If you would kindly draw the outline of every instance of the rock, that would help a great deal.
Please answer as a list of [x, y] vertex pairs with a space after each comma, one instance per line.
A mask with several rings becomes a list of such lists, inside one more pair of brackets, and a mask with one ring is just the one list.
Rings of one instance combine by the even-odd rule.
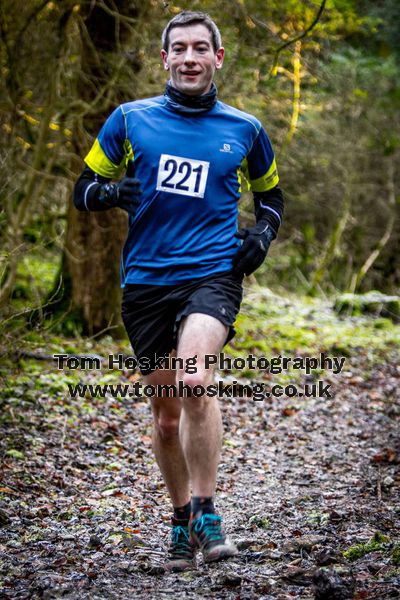
[[282, 552], [275, 550], [266, 551], [266, 552], [265, 556], [271, 560], [279, 560], [281, 559], [283, 555]]
[[330, 546], [326, 546], [319, 551], [315, 553], [315, 560], [318, 566], [325, 566], [334, 563], [339, 562], [342, 558], [339, 552], [331, 547]]
[[295, 584], [301, 586], [306, 586], [310, 584], [312, 579], [313, 573], [310, 569], [307, 569], [296, 566], [288, 566], [285, 570], [280, 576], [281, 579], [290, 583]]
[[216, 583], [222, 586], [228, 586], [233, 587], [240, 586], [242, 581], [242, 580], [241, 576], [236, 573], [232, 572], [226, 572], [218, 577]]
[[245, 550], [253, 546], [261, 545], [265, 544], [265, 539], [261, 539], [252, 537], [254, 538], [248, 539], [250, 538], [241, 539], [237, 541], [236, 545], [239, 550]]
[[354, 597], [355, 587], [355, 582], [353, 578], [349, 579], [345, 579], [338, 574], [335, 570], [326, 570], [318, 569], [314, 574], [313, 578], [314, 590], [314, 600], [348, 600]]
[[380, 571], [386, 567], [385, 563], [379, 562], [371, 562], [367, 564], [367, 566], [368, 570], [374, 575], [375, 575]]
[[288, 553], [297, 552], [303, 550], [310, 551], [315, 546], [324, 542], [326, 537], [314, 535], [306, 535], [298, 538], [294, 538], [284, 543], [282, 548], [283, 552]]
[[50, 508], [48, 505], [44, 505], [42, 506], [37, 507], [34, 510], [36, 516], [42, 519], [48, 517], [50, 514]]
[[395, 480], [390, 476], [386, 476], [382, 481], [382, 483], [385, 488], [389, 488], [392, 487], [395, 482]]
[[88, 546], [91, 548], [97, 548], [102, 545], [102, 540], [96, 535], [91, 535], [89, 541]]
[[11, 520], [8, 512], [2, 508], [0, 508], [0, 525], [5, 525], [11, 522]]
[[164, 566], [160, 564], [156, 564], [152, 563], [148, 560], [143, 560], [138, 563], [138, 567], [140, 571], [148, 575], [152, 575], [154, 576], [161, 575], [165, 574], [166, 570]]
[[368, 293], [360, 295], [356, 294], [344, 294], [339, 296], [334, 303], [334, 310], [339, 314], [349, 314], [353, 315], [368, 314], [375, 316], [385, 317], [390, 319], [395, 322], [400, 322], [400, 296], [391, 296], [385, 295], [377, 291], [372, 291]]

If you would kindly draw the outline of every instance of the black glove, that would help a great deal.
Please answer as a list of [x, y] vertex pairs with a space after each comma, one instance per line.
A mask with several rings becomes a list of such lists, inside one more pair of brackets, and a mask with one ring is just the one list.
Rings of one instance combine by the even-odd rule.
[[140, 182], [135, 176], [135, 169], [132, 161], [129, 161], [126, 175], [118, 184], [106, 183], [102, 185], [99, 194], [98, 199], [110, 208], [115, 207], [119, 207], [127, 211], [130, 215], [134, 215], [139, 207], [142, 191], [140, 187]]
[[261, 266], [268, 252], [271, 241], [276, 237], [274, 231], [265, 221], [261, 220], [254, 227], [242, 229], [235, 234], [235, 237], [244, 240], [242, 245], [239, 249], [233, 260], [233, 271], [237, 274], [243, 275], [244, 274], [249, 275]]

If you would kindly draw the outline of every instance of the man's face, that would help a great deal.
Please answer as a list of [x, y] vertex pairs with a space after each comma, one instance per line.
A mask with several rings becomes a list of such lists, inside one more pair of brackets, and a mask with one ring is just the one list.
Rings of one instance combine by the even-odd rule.
[[184, 93], [192, 96], [205, 94], [210, 90], [215, 70], [222, 67], [224, 55], [224, 49], [220, 48], [215, 52], [212, 45], [211, 34], [207, 27], [201, 24], [193, 24], [186, 27], [175, 27], [169, 33], [169, 45], [168, 52], [161, 50], [164, 67], [170, 71], [170, 75], [172, 86]]

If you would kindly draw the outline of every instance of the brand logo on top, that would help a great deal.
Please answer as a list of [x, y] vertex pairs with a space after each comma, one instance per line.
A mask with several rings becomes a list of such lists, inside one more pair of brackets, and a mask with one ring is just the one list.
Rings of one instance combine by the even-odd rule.
[[232, 152], [230, 144], [227, 143], [223, 143], [223, 145], [220, 149], [219, 148], [220, 152], [229, 153], [233, 153], [233, 150]]

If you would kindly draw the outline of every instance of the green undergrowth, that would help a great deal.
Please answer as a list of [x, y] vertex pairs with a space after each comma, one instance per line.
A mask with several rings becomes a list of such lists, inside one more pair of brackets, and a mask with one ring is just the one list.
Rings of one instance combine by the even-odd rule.
[[[247, 290], [236, 324], [237, 334], [232, 343], [224, 348], [224, 355], [233, 358], [246, 358], [250, 353], [257, 358], [264, 357], [269, 361], [273, 358], [321, 357], [321, 352], [328, 356], [345, 357], [346, 363], [362, 355], [368, 376], [367, 366], [379, 363], [395, 352], [400, 342], [400, 327], [387, 319], [364, 316], [338, 316], [333, 309], [333, 301], [304, 297], [293, 297], [286, 293], [278, 295], [265, 288], [252, 287]], [[20, 402], [33, 402], [39, 397], [64, 398], [66, 403], [67, 384], [88, 383], [100, 384], [126, 382], [120, 369], [108, 369], [108, 355], [119, 354], [132, 355], [128, 339], [116, 343], [109, 335], [97, 340], [79, 337], [71, 338], [56, 336], [49, 331], [24, 330], [13, 343], [14, 352], [3, 358], [0, 368], [1, 389], [0, 399], [10, 398], [20, 407]], [[52, 360], [39, 360], [17, 356], [20, 350], [49, 357], [55, 354], [97, 355], [103, 358], [101, 369], [58, 369]], [[243, 379], [271, 379], [267, 369], [233, 368], [222, 372], [224, 377], [229, 375]], [[305, 376], [304, 370], [294, 370], [289, 367], [272, 376], [275, 384], [296, 383]], [[324, 371], [316, 366], [310, 376], [310, 380], [317, 380]]]
[[[273, 379], [270, 383], [284, 385], [291, 383], [299, 384], [307, 374], [309, 382], [324, 379], [326, 373], [320, 364], [308, 373], [303, 369], [293, 369], [293, 359], [300, 357], [321, 360], [321, 356], [344, 358], [344, 370], [353, 359], [362, 359], [367, 377], [369, 369], [375, 364], [387, 360], [400, 346], [400, 326], [393, 323], [390, 319], [367, 316], [339, 316], [334, 310], [334, 300], [296, 296], [287, 293], [277, 294], [266, 288], [250, 288], [245, 295], [241, 310], [236, 322], [237, 335], [229, 346], [224, 349], [225, 353], [237, 358], [250, 356], [264, 357], [268, 360], [274, 359], [276, 365], [282, 364], [282, 369], [271, 376], [265, 371], [261, 372], [256, 369], [232, 370], [229, 375], [250, 379]], [[291, 359], [287, 369], [283, 368], [285, 358]]]
[[38, 306], [42, 303], [54, 285], [54, 281], [58, 271], [59, 265], [55, 257], [54, 251], [50, 251], [40, 247], [39, 251], [27, 253], [18, 265], [17, 277], [17, 281], [13, 291], [13, 301], [16, 308], [21, 309], [25, 308], [27, 301], [33, 305]]
[[318, 356], [322, 352], [329, 355], [351, 357], [359, 353], [374, 357], [396, 347], [400, 342], [400, 327], [385, 318], [373, 318], [366, 316], [338, 316], [333, 309], [333, 301], [313, 298], [274, 294], [266, 288], [249, 289], [244, 299], [241, 311], [236, 322], [237, 336], [229, 347], [229, 352], [234, 356], [242, 356], [245, 352], [269, 357], [283, 355], [291, 356], [298, 355]]
[[[104, 368], [97, 370], [74, 369], [66, 367], [58, 370], [57, 363], [50, 358], [55, 354], [101, 356], [106, 358], [110, 354], [129, 353], [128, 343], [118, 344], [108, 335], [99, 340], [79, 338], [71, 339], [53, 335], [48, 332], [27, 331], [25, 336], [17, 340], [15, 345], [16, 353], [3, 356], [0, 367], [0, 422], [24, 422], [28, 417], [30, 408], [34, 403], [37, 408], [45, 410], [47, 415], [53, 414], [55, 419], [59, 414], [65, 414], [68, 418], [75, 419], [83, 412], [90, 413], [93, 409], [93, 401], [90, 396], [74, 399], [70, 396], [68, 387], [83, 383], [89, 383], [100, 386], [108, 383], [119, 384], [122, 379], [121, 371]], [[27, 353], [31, 353], [43, 359], [25, 357]], [[100, 404], [105, 401], [102, 397], [97, 399]], [[104, 359], [103, 364], [108, 366], [108, 362]], [[24, 356], [18, 355], [22, 351]]]
[[396, 544], [392, 552], [392, 561], [394, 565], [399, 566], [400, 566], [400, 542], [397, 544]]
[[400, 543], [392, 543], [389, 537], [377, 531], [372, 538], [367, 543], [360, 543], [350, 547], [346, 550], [343, 553], [344, 558], [353, 561], [360, 559], [372, 552], [382, 552], [386, 555], [389, 555], [392, 563], [397, 567], [400, 563]]

